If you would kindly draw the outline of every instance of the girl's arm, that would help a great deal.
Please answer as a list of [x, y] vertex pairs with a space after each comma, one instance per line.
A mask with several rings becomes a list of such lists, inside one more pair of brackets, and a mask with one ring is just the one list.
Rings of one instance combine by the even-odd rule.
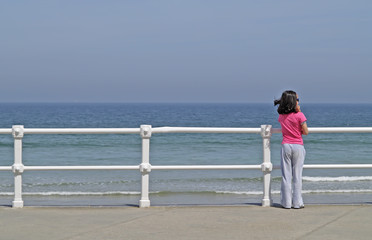
[[304, 135], [308, 135], [308, 129], [307, 124], [305, 121], [302, 125], [302, 134]]

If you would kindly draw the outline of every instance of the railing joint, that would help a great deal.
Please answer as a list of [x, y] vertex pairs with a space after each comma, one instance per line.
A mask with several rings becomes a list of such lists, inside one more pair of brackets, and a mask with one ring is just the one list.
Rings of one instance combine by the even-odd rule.
[[151, 166], [152, 168], [151, 164], [147, 163], [141, 163], [139, 166], [140, 172], [143, 173], [147, 173], [151, 172]]
[[271, 138], [272, 134], [272, 125], [261, 125], [261, 136], [264, 138]]
[[261, 171], [267, 173], [268, 173], [272, 172], [273, 168], [273, 166], [271, 162], [265, 162], [261, 164]]
[[24, 136], [24, 126], [22, 125], [13, 125], [12, 128], [12, 134], [14, 139], [22, 139]]
[[24, 171], [24, 165], [22, 164], [13, 164], [12, 167], [12, 172], [15, 174], [22, 174]]
[[147, 139], [151, 138], [152, 132], [152, 126], [150, 125], [141, 125], [140, 130], [140, 134], [143, 139]]

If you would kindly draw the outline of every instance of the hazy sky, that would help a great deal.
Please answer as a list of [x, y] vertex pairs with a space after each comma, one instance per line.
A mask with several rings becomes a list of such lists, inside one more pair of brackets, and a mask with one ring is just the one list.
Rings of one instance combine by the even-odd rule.
[[90, 0], [82, 1], [76, 0], [10, 1], [2, 0], [0, 4], [0, 102], [272, 102], [273, 98], [278, 98], [283, 90], [292, 89], [298, 92], [302, 102], [359, 102], [372, 103], [372, 0], [330, 0], [294, 1], [270, 0], [266, 1], [232, 0]]

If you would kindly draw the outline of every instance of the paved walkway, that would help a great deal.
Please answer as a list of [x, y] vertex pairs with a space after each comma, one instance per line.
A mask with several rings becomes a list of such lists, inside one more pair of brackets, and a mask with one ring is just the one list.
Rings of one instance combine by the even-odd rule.
[[265, 208], [248, 204], [247, 206], [197, 206], [175, 207], [153, 207], [145, 209], [134, 207], [26, 207], [22, 209], [14, 209], [6, 207], [0, 207], [0, 239], [4, 240], [13, 239], [25, 239], [29, 240], [36, 239], [66, 239], [70, 240], [87, 239], [107, 240], [112, 239], [150, 239], [154, 240], [179, 239], [227, 240], [240, 239], [331, 239], [372, 239], [372, 205], [311, 205], [299, 210], [287, 210], [277, 207]]

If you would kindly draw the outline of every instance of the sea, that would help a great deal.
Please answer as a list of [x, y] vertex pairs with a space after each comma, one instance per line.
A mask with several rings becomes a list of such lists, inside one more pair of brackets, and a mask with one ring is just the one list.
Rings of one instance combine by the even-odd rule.
[[[280, 128], [276, 107], [271, 103], [0, 103], [0, 127], [9, 129], [14, 125], [22, 125], [26, 128], [138, 128], [144, 124], [154, 127], [214, 127], [259, 128], [264, 124], [269, 124], [276, 128]], [[139, 170], [96, 170], [82, 171], [73, 170], [69, 171], [24, 171], [23, 176], [23, 198], [25, 206], [135, 206], [139, 204], [141, 187], [141, 175]], [[258, 170], [153, 170], [150, 174], [150, 205], [228, 205], [261, 204], [263, 192], [262, 172]], [[36, 135], [26, 134], [23, 139], [23, 164], [27, 166], [139, 165], [141, 161], [141, 138], [139, 134], [84, 134], [80, 135], [50, 134]], [[150, 142], [150, 161], [151, 165], [257, 165], [262, 163], [262, 139], [260, 134], [165, 133], [152, 135]], [[303, 169], [303, 195], [305, 204], [372, 204], [372, 169]], [[372, 133], [315, 133], [303, 137], [307, 154], [305, 164], [372, 164]], [[307, 119], [308, 127], [372, 127], [372, 104], [310, 104], [302, 103], [301, 108]], [[14, 180], [12, 171], [0, 171], [0, 205], [11, 205], [14, 195]], [[14, 161], [13, 139], [10, 134], [0, 134], [0, 166], [12, 166]], [[273, 134], [271, 141], [271, 162], [276, 166], [280, 165], [281, 134]], [[280, 203], [280, 192], [281, 174], [279, 168], [272, 171], [272, 196], [274, 203]]]

